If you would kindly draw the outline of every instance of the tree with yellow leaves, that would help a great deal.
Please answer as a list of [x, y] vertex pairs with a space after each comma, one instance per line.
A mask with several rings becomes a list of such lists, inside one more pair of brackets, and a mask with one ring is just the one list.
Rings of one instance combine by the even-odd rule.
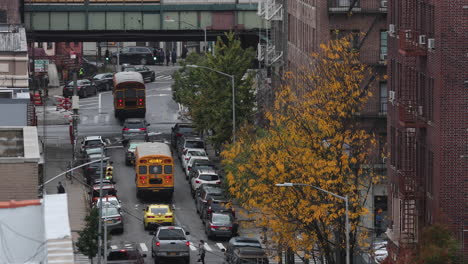
[[310, 64], [294, 73], [288, 73], [286, 77], [287, 81], [277, 93], [273, 111], [266, 114], [269, 124], [267, 128], [261, 129], [246, 126], [240, 131], [238, 141], [230, 146], [222, 153], [230, 192], [246, 209], [258, 212], [256, 224], [269, 229], [269, 238], [284, 248], [290, 248], [296, 252], [308, 252], [302, 255], [308, 260], [315, 256], [329, 264], [344, 263], [346, 253], [345, 248], [345, 205], [342, 200], [307, 186], [287, 188], [276, 187], [274, 184], [288, 182], [309, 184], [342, 196], [348, 195], [350, 210], [350, 241], [352, 253], [363, 244], [367, 234], [359, 225], [362, 216], [369, 212], [364, 205], [372, 184], [380, 180], [370, 165], [370, 154], [376, 145], [374, 137], [361, 128], [355, 114], [360, 111], [371, 94], [367, 85], [363, 85], [371, 72], [369, 68], [358, 61], [359, 54], [352, 50], [349, 37], [321, 44], [321, 54], [312, 54]]

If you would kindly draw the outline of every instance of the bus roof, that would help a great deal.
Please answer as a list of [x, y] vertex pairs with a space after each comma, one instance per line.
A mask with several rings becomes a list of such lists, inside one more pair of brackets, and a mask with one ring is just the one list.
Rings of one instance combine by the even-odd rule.
[[137, 82], [143, 84], [144, 87], [144, 82], [143, 78], [141, 74], [137, 72], [119, 72], [114, 75], [114, 86], [116, 86], [122, 83], [129, 82]]
[[136, 152], [139, 158], [144, 157], [142, 156], [157, 155], [162, 155], [172, 157], [171, 151], [169, 145], [165, 143], [153, 142], [149, 142], [145, 143], [142, 143], [136, 146]]

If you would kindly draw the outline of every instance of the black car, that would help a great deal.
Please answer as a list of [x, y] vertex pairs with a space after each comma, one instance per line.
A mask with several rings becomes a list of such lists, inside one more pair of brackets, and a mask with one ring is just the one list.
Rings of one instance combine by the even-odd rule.
[[262, 246], [259, 240], [255, 238], [245, 237], [234, 237], [229, 240], [229, 241], [225, 251], [225, 258], [228, 263], [235, 263], [237, 262], [232, 260], [234, 260], [234, 251], [238, 248], [252, 248], [262, 250]]
[[153, 82], [155, 79], [155, 72], [147, 67], [145, 66], [125, 66], [121, 68], [124, 71], [130, 71], [139, 72], [142, 76], [145, 82]]
[[112, 90], [113, 84], [113, 73], [100, 73], [102, 74], [98, 74], [93, 77], [93, 81], [100, 92], [101, 91], [107, 91]]
[[[87, 79], [79, 79], [81, 80], [77, 80], [77, 92], [80, 97], [83, 98], [87, 97], [89, 95], [96, 95], [97, 93], [97, 88], [92, 81], [91, 81]], [[73, 81], [70, 81], [63, 89], [63, 97], [69, 97], [73, 96]]]
[[[120, 50], [119, 57], [119, 63], [122, 64], [126, 63], [131, 64], [139, 64], [144, 65], [149, 64], [153, 65], [156, 64], [157, 59], [154, 55], [152, 49], [148, 47], [139, 47], [136, 46], [132, 47], [125, 47]], [[117, 62], [117, 54], [115, 51], [112, 55], [111, 62], [116, 65]]]
[[171, 143], [174, 148], [177, 146], [177, 141], [183, 137], [185, 135], [199, 136], [199, 133], [195, 130], [195, 126], [193, 124], [189, 123], [177, 123], [172, 127], [171, 136]]
[[199, 169], [209, 169], [213, 170], [217, 172], [218, 170], [217, 166], [211, 161], [210, 160], [202, 159], [195, 159], [192, 164], [192, 165], [189, 164], [187, 169], [189, 172], [190, 173], [186, 174], [186, 180], [190, 180], [190, 177], [189, 177], [191, 170], [196, 171]]
[[146, 254], [143, 254], [139, 247], [138, 243], [126, 241], [122, 241], [116, 244], [111, 244], [108, 250], [107, 263], [127, 263], [144, 264], [145, 262], [144, 258], [146, 257]]

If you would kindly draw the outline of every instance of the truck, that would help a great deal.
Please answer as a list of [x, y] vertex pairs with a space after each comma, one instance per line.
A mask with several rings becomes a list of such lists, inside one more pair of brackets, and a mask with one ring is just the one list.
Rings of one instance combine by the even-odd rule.
[[190, 243], [186, 236], [190, 234], [181, 227], [175, 226], [160, 226], [156, 232], [149, 232], [153, 235], [152, 244], [152, 255], [154, 259], [154, 263], [157, 264], [163, 259], [168, 260], [179, 259], [183, 259], [186, 264], [190, 263]]

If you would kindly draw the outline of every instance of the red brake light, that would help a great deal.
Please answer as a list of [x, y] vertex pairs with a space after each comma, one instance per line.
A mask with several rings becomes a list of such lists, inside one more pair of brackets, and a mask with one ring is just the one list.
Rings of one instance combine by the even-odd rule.
[[116, 218], [117, 221], [121, 221], [121, 217], [120, 216]]
[[189, 160], [191, 158], [186, 157], [188, 158], [185, 158], [185, 160]]
[[146, 131], [146, 128], [141, 128], [138, 130], [145, 131]]
[[231, 226], [227, 228], [230, 230], [232, 230], [232, 226]]
[[155, 244], [156, 246], [160, 246], [160, 242], [156, 242]]
[[153, 216], [147, 216], [147, 218], [156, 218]]
[[166, 218], [172, 218], [172, 216], [168, 215], [166, 216], [164, 217]]
[[221, 181], [217, 181], [219, 182], [216, 182], [216, 184], [221, 184]]
[[118, 102], [121, 103], [123, 102], [123, 99], [118, 99]]
[[219, 227], [214, 225], [210, 225], [210, 228], [214, 229], [218, 229]]
[[128, 252], [124, 249], [120, 249], [122, 250], [119, 250], [119, 252]]
[[190, 246], [190, 242], [188, 240], [186, 243], [187, 246]]
[[196, 180], [196, 181], [194, 182], [198, 184], [202, 182], [198, 180]]
[[207, 211], [208, 214], [211, 214], [212, 213], [212, 209], [210, 207]]
[[142, 180], [145, 180], [146, 178], [146, 176], [140, 176], [141, 181]]
[[128, 131], [130, 129], [128, 128], [123, 128], [123, 131]]
[[180, 137], [184, 134], [177, 133], [176, 132], [176, 137]]
[[171, 179], [171, 176], [165, 176], [166, 179]]
[[143, 102], [143, 99], [141, 98], [140, 97], [139, 102]]
[[191, 169], [191, 167], [186, 168], [188, 169], [189, 172]]

